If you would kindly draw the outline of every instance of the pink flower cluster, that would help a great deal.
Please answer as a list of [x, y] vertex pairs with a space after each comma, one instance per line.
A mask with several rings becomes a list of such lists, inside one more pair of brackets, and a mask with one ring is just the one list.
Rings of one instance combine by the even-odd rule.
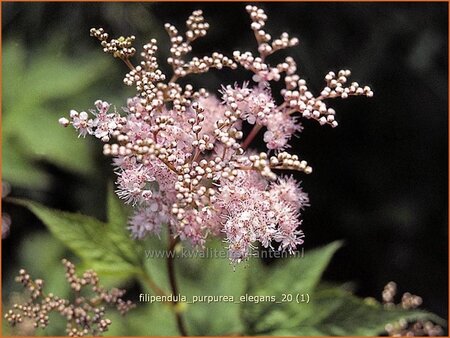
[[[165, 24], [172, 42], [170, 62], [174, 74], [169, 81], [159, 68], [155, 54], [157, 50], [155, 39], [145, 45], [140, 64], [136, 67], [130, 61], [136, 51], [132, 46], [135, 37], [108, 40], [110, 36], [101, 29], [92, 29], [90, 34], [101, 41], [104, 51], [121, 59], [131, 68], [124, 80], [125, 84], [136, 87], [137, 96], [129, 99], [123, 113], [110, 112], [110, 104], [98, 100], [90, 118], [87, 112], [70, 111], [70, 119], [61, 118], [60, 123], [65, 126], [72, 125], [81, 136], [92, 135], [104, 142], [104, 154], [112, 156], [117, 176], [117, 195], [135, 208], [129, 222], [129, 228], [133, 237], [140, 240], [149, 234], [159, 234], [166, 225], [171, 234], [202, 249], [208, 236], [224, 237], [232, 262], [238, 262], [249, 257], [257, 245], [292, 252], [303, 242], [304, 234], [300, 228], [302, 211], [310, 202], [294, 177], [275, 174], [280, 171], [291, 170], [310, 173], [312, 168], [297, 155], [288, 153], [290, 138], [302, 130], [300, 118], [312, 118], [323, 124], [337, 125], [334, 110], [325, 104], [326, 99], [338, 97], [345, 98], [351, 95], [373, 96], [368, 86], [361, 87], [356, 82], [346, 85], [350, 71], [329, 72], [325, 77], [326, 85], [319, 96], [314, 96], [297, 73], [296, 64], [290, 56], [274, 67], [267, 63], [266, 58], [278, 50], [296, 45], [299, 41], [285, 33], [275, 40], [263, 29], [267, 19], [264, 11], [254, 6], [247, 6], [258, 47], [258, 57], [249, 52], [233, 52], [234, 61], [219, 53], [214, 53], [209, 57], [185, 59], [194, 40], [205, 35], [209, 25], [205, 22], [201, 11], [195, 11], [186, 22], [187, 30], [183, 37], [173, 25]], [[235, 67], [239, 64], [254, 73], [252, 86], [248, 83], [222, 86], [219, 98], [203, 89], [195, 90], [192, 85], [181, 86], [176, 80], [190, 74], [199, 74], [214, 68]], [[259, 153], [249, 148], [261, 129], [265, 129], [262, 137], [268, 150]], [[270, 82], [282, 80], [286, 83], [278, 98], [273, 95]], [[253, 126], [250, 132], [244, 134], [243, 128], [245, 124]]]

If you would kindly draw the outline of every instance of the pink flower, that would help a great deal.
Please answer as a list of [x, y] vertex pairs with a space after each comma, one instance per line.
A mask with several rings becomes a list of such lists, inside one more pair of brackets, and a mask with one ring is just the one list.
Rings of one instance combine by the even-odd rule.
[[203, 226], [203, 220], [199, 212], [192, 209], [187, 212], [183, 223], [181, 227], [177, 227], [177, 233], [180, 237], [180, 239], [184, 240], [188, 240], [194, 247], [203, 248], [205, 243], [206, 237], [205, 229]]
[[83, 111], [78, 114], [76, 111], [74, 114], [73, 121], [73, 125], [75, 129], [79, 131], [79, 137], [81, 136], [85, 137], [87, 134], [91, 134], [93, 133], [92, 129], [93, 125], [93, 120], [88, 118], [88, 114]]
[[246, 120], [251, 124], [257, 123], [261, 125], [266, 125], [274, 113], [275, 113], [276, 105], [271, 95], [270, 89], [262, 85], [253, 88], [251, 95], [248, 96], [245, 101], [244, 101], [246, 105], [242, 107], [243, 115]]
[[289, 115], [279, 111], [269, 116], [271, 117], [267, 119], [267, 130], [264, 134], [264, 140], [266, 143], [268, 149], [285, 150], [288, 146], [288, 142], [292, 135], [296, 132], [301, 130], [302, 128], [300, 124], [296, 123], [295, 119]]
[[298, 213], [294, 207], [293, 194], [308, 199], [302, 192], [291, 180], [283, 181], [278, 185], [271, 186], [270, 190], [266, 190], [267, 185], [262, 183], [260, 179], [252, 178], [252, 172], [238, 175], [235, 184], [229, 183], [222, 186], [218, 200], [221, 212], [226, 219], [223, 229], [230, 254], [230, 259], [234, 262], [238, 262], [247, 258], [251, 255], [251, 251], [256, 247], [254, 243], [258, 242], [264, 247], [271, 247], [272, 241], [280, 242], [280, 250], [294, 251], [297, 245], [303, 242], [302, 232], [296, 228], [301, 224]]
[[145, 167], [141, 165], [130, 169], [126, 169], [120, 172], [117, 182], [118, 188], [116, 191], [119, 197], [125, 200], [125, 203], [130, 203], [134, 205], [143, 203], [144, 202], [150, 200], [153, 194], [152, 190], [150, 188], [150, 183], [155, 181], [155, 177], [151, 176], [149, 170]]
[[[297, 73], [297, 67], [293, 58], [288, 56], [280, 64], [270, 65], [267, 57], [280, 50], [297, 45], [298, 39], [283, 33], [275, 40], [264, 28], [267, 16], [262, 9], [250, 5], [245, 7], [250, 16], [252, 29], [257, 39], [258, 55], [237, 51], [233, 52], [233, 60], [216, 51], [209, 56], [184, 59], [192, 50], [190, 42], [205, 35], [208, 27], [200, 11], [195, 11], [186, 23], [188, 28], [186, 34], [181, 34], [170, 23], [166, 26], [171, 42], [168, 62], [174, 72], [168, 76], [160, 69], [156, 56], [156, 40], [152, 39], [144, 46], [140, 63], [133, 66], [131, 58], [137, 50], [132, 46], [135, 37], [110, 40], [104, 29], [92, 29], [90, 34], [100, 40], [103, 50], [124, 61], [131, 70], [125, 75], [124, 84], [136, 87], [136, 95], [128, 99], [123, 117], [117, 111], [110, 112], [110, 103], [100, 100], [95, 101], [94, 119], [89, 119], [88, 113], [71, 110], [70, 119], [62, 118], [58, 121], [65, 127], [72, 124], [81, 136], [91, 134], [105, 142], [103, 150], [104, 154], [112, 157], [117, 177], [117, 195], [137, 209], [129, 221], [129, 229], [134, 238], [142, 238], [149, 234], [159, 234], [163, 225], [170, 227], [171, 234], [202, 248], [209, 236], [220, 236], [227, 244], [231, 260], [235, 263], [247, 259], [258, 246], [292, 252], [305, 241], [299, 213], [309, 204], [308, 196], [293, 177], [278, 176], [281, 170], [296, 170], [303, 173], [311, 173], [312, 169], [300, 156], [286, 152], [291, 137], [303, 130], [299, 118], [316, 119], [321, 125], [328, 124], [336, 128], [335, 111], [324, 103], [325, 99], [358, 95], [373, 96], [370, 87], [347, 81], [351, 71], [329, 72], [325, 77], [326, 85], [316, 97]], [[180, 84], [178, 80], [190, 74], [201, 74], [212, 68], [236, 68], [238, 64], [253, 73], [254, 86], [247, 83], [221, 86], [221, 100], [204, 89], [195, 90], [191, 84]], [[254, 139], [262, 135], [269, 153], [249, 150]], [[273, 92], [272, 83], [282, 80], [279, 94]], [[248, 125], [254, 125], [248, 133]], [[274, 150], [275, 156], [268, 155]]]
[[128, 228], [131, 232], [132, 237], [137, 239], [141, 239], [145, 237], [150, 234], [154, 234], [159, 235], [163, 224], [167, 224], [169, 221], [169, 211], [167, 207], [163, 202], [162, 197], [155, 196], [145, 204], [140, 207], [130, 219]]
[[292, 175], [288, 177], [280, 177], [277, 182], [272, 182], [270, 188], [270, 192], [271, 196], [284, 202], [290, 205], [293, 209], [298, 211], [303, 209], [307, 206], [309, 206], [309, 198], [307, 193], [303, 192], [302, 188], [300, 187], [300, 183], [295, 180]]

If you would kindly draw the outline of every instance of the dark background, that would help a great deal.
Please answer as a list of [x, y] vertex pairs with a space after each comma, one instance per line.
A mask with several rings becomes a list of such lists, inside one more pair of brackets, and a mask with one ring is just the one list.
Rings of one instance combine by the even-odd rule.
[[[266, 27], [274, 38], [284, 31], [300, 39], [300, 45], [280, 54], [280, 58], [290, 54], [297, 61], [300, 74], [317, 94], [322, 87], [324, 75], [330, 70], [351, 69], [354, 81], [371, 86], [375, 94], [373, 98], [355, 98], [330, 102], [337, 112], [338, 128], [322, 127], [314, 121], [304, 121], [304, 132], [293, 143], [293, 149], [313, 167], [313, 175], [301, 176], [304, 188], [309, 194], [312, 206], [304, 212], [303, 228], [306, 234], [305, 250], [339, 239], [345, 239], [345, 247], [339, 251], [326, 273], [326, 278], [340, 282], [353, 281], [357, 295], [379, 297], [383, 286], [392, 279], [399, 284], [400, 292], [408, 291], [424, 297], [423, 307], [446, 318], [448, 294], [448, 184], [448, 131], [447, 127], [448, 87], [448, 7], [448, 3], [262, 3], [270, 18]], [[102, 26], [114, 36], [136, 34], [138, 45], [155, 36], [160, 41], [160, 56], [167, 57], [168, 40], [161, 26], [167, 21], [182, 29], [186, 17], [195, 9], [203, 9], [211, 28], [207, 36], [195, 43], [194, 50], [200, 55], [216, 50], [231, 55], [234, 49], [255, 51], [255, 44], [243, 3], [2, 3], [3, 40], [20, 37], [30, 51], [40, 47], [57, 31], [67, 38], [62, 51], [75, 58], [96, 48], [99, 58], [106, 57], [89, 34], [89, 28]], [[52, 182], [45, 190], [35, 191], [22, 187], [12, 187], [12, 195], [36, 199], [47, 205], [67, 210], [79, 210], [102, 218], [107, 179], [113, 177], [108, 160], [100, 157], [102, 147], [94, 142], [93, 147], [97, 147], [97, 166], [110, 174], [87, 181], [47, 163], [41, 163], [52, 175]], [[21, 209], [6, 204], [4, 209], [11, 214], [13, 225], [10, 236], [3, 241], [3, 278], [9, 278], [18, 269], [17, 248], [24, 237], [42, 226], [36, 219]], [[120, 108], [129, 92], [120, 83], [126, 68], [118, 62], [91, 96], [118, 94], [112, 102]], [[250, 79], [250, 74], [241, 70], [235, 73], [224, 71], [187, 79], [193, 83], [208, 87], [212, 92], [222, 84]], [[86, 109], [88, 106], [66, 108]]]

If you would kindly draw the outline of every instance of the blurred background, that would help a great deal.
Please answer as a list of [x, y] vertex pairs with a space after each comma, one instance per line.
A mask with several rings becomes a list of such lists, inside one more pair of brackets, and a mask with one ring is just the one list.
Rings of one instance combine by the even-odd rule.
[[[269, 16], [267, 30], [274, 37], [285, 31], [300, 39], [300, 45], [273, 58], [273, 63], [290, 54], [297, 61], [300, 75], [308, 81], [311, 89], [317, 92], [323, 88], [323, 77], [329, 70], [352, 69], [352, 81], [370, 85], [375, 93], [374, 98], [355, 98], [330, 102], [337, 112], [338, 128], [322, 127], [313, 121], [304, 121], [304, 132], [293, 143], [293, 149], [313, 167], [313, 174], [302, 178], [304, 190], [310, 194], [311, 206], [304, 213], [303, 229], [306, 234], [305, 251], [337, 239], [345, 239], [345, 247], [339, 251], [325, 275], [328, 280], [353, 283], [356, 295], [380, 298], [383, 286], [392, 279], [398, 283], [400, 292], [408, 291], [422, 296], [425, 308], [447, 319], [448, 297], [448, 110], [448, 3], [262, 3]], [[100, 142], [89, 139], [77, 139], [75, 132], [60, 127], [56, 121], [71, 109], [84, 110], [92, 107], [95, 100], [104, 99], [121, 108], [133, 91], [121, 83], [127, 67], [103, 53], [97, 42], [88, 35], [90, 27], [102, 27], [114, 37], [135, 34], [138, 48], [150, 38], [158, 38], [162, 68], [170, 72], [162, 60], [168, 56], [168, 40], [162, 25], [168, 21], [181, 29], [193, 9], [202, 9], [211, 28], [207, 36], [194, 44], [194, 56], [219, 51], [231, 56], [233, 50], [256, 50], [244, 3], [2, 3], [2, 99], [2, 178], [4, 195], [33, 199], [51, 207], [83, 213], [104, 219], [107, 184], [115, 178], [108, 160], [102, 157]], [[3, 304], [11, 303], [10, 292], [19, 289], [12, 280], [20, 267], [25, 267], [34, 275], [44, 277], [57, 294], [64, 289], [59, 258], [71, 255], [52, 238], [36, 218], [22, 208], [3, 202], [2, 264]], [[190, 83], [216, 91], [221, 85], [249, 80], [252, 76], [243, 70], [233, 72], [226, 70], [187, 78]]]

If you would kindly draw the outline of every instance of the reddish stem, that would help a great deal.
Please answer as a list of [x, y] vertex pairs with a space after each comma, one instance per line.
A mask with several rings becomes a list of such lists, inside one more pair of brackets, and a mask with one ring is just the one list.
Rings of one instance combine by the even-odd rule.
[[[176, 297], [178, 296], [178, 289], [176, 281], [174, 266], [175, 247], [178, 242], [179, 238], [172, 237], [169, 227], [169, 250], [167, 258], [167, 262], [168, 274], [170, 284], [173, 296]], [[177, 325], [179, 331], [181, 336], [188, 336], [181, 313], [179, 313], [176, 306], [178, 302], [174, 302], [174, 307]]]
[[251, 131], [244, 141], [242, 145], [242, 147], [245, 151], [263, 126], [256, 124]]

